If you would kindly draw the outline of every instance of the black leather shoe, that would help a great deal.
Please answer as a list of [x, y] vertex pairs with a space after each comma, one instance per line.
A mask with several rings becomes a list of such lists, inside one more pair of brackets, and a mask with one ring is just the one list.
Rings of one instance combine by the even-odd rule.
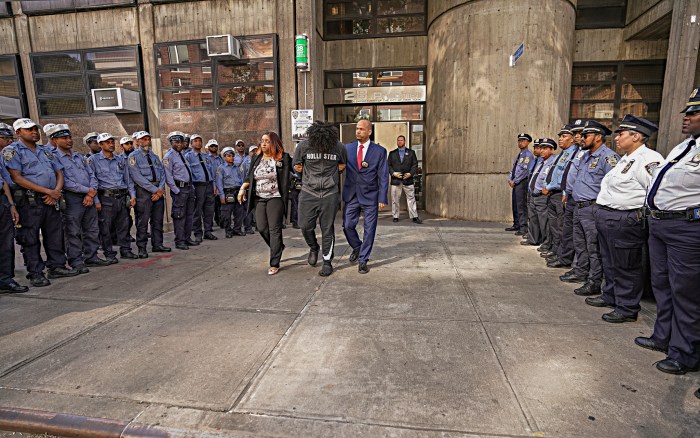
[[139, 257], [131, 251], [124, 251], [120, 253], [121, 258], [124, 259], [138, 259]]
[[218, 240], [218, 239], [213, 233], [209, 232], [204, 234], [203, 238], [207, 240]]
[[541, 257], [547, 259], [545, 258], [550, 258], [557, 255], [553, 252], [549, 251], [550, 252], [544, 252], [540, 253], [540, 255]]
[[508, 232], [517, 231], [519, 230], [519, 227], [512, 226], [504, 229], [506, 230], [504, 231], [510, 231]]
[[244, 232], [232, 232], [232, 235], [235, 236], [244, 236], [247, 234]]
[[252, 235], [256, 233], [255, 231], [256, 230], [252, 228], [248, 230], [247, 229], [246, 234], [248, 234]]
[[575, 295], [584, 296], [597, 295], [601, 294], [601, 288], [599, 283], [595, 283], [591, 281], [587, 281], [584, 285], [574, 291]]
[[356, 262], [359, 257], [359, 248], [357, 249], [352, 251], [351, 255], [349, 257], [349, 261], [352, 262]]
[[695, 372], [700, 370], [700, 366], [692, 368], [686, 366], [680, 363], [676, 359], [667, 358], [656, 363], [656, 368], [660, 371], [671, 374], [681, 375], [690, 372]]
[[528, 233], [524, 233], [520, 235], [523, 240], [525, 240], [529, 239], [529, 237]]
[[539, 246], [537, 249], [538, 252], [542, 253], [546, 253], [550, 252], [551, 248], [549, 247]]
[[514, 234], [514, 235], [519, 236], [523, 236], [525, 233], [521, 231], [516, 231]]
[[561, 281], [571, 283], [586, 283], [587, 281], [587, 276], [579, 276], [574, 273], [568, 273], [568, 272], [559, 277]]
[[560, 261], [558, 259], [547, 263], [547, 266], [551, 268], [568, 268], [572, 265], [568, 264], [565, 264]]
[[613, 311], [602, 315], [602, 319], [607, 322], [612, 323], [616, 323], [633, 322], [637, 321], [637, 315], [628, 317], [621, 314], [616, 311]]
[[421, 224], [424, 222], [418, 217], [416, 217], [412, 219], [413, 222], [417, 224]]
[[87, 260], [85, 261], [85, 265], [89, 267], [101, 267], [108, 266], [112, 264], [110, 261], [102, 259], [96, 257], [93, 259]]
[[0, 293], [23, 293], [28, 291], [30, 287], [24, 286], [23, 286], [14, 281], [4, 285], [0, 285]]
[[176, 244], [176, 248], [180, 250], [189, 250], [189, 246], [185, 244]]
[[392, 220], [392, 222], [398, 222], [399, 220], [399, 218], [394, 217]]
[[233, 233], [231, 232], [226, 232], [225, 237], [228, 238], [233, 238]]
[[358, 266], [358, 272], [361, 274], [365, 274], [369, 273], [370, 269], [367, 265], [367, 262], [360, 262]]
[[84, 274], [89, 273], [89, 271], [88, 267], [84, 264], [81, 264], [74, 267], [74, 268], [78, 273], [79, 274]]
[[198, 246], [200, 243], [198, 241], [194, 240], [186, 240], [185, 244], [188, 246]]
[[317, 264], [318, 258], [318, 250], [313, 250], [313, 249], [309, 251], [308, 259], [307, 260], [309, 265], [314, 266]]
[[294, 223], [292, 225], [293, 230], [294, 229], [300, 229], [300, 226], [298, 224]]
[[112, 257], [106, 257], [106, 261], [108, 261], [110, 265], [113, 264], [118, 264], [119, 262], [115, 255]]
[[149, 256], [145, 248], [139, 248], [138, 251], [138, 258], [140, 259], [144, 259], [149, 257]]
[[536, 243], [530, 243], [529, 240], [525, 240], [520, 243], [522, 245], [532, 246], [536, 246], [538, 244]]
[[700, 399], [700, 388], [695, 392], [695, 396], [699, 399]]
[[333, 272], [333, 268], [331, 264], [329, 263], [325, 263], [325, 261], [319, 273], [319, 276], [325, 277], [330, 276]]
[[35, 287], [42, 287], [47, 286], [51, 284], [49, 280], [45, 277], [43, 273], [27, 273], [26, 278], [30, 280], [31, 285]]
[[170, 252], [173, 250], [169, 247], [166, 247], [162, 245], [158, 245], [160, 246], [153, 246], [152, 248], [152, 252]]
[[603, 300], [602, 295], [601, 296], [593, 297], [588, 297], [585, 299], [585, 303], [590, 306], [597, 307], [604, 307], [615, 308], [614, 304], [610, 304]]
[[55, 268], [50, 268], [47, 273], [47, 277], [50, 279], [60, 278], [73, 277], [79, 275], [78, 271], [74, 269], [68, 269], [64, 267], [59, 267]]
[[636, 337], [634, 343], [643, 348], [655, 351], [666, 353], [668, 349], [666, 346], [648, 337]]

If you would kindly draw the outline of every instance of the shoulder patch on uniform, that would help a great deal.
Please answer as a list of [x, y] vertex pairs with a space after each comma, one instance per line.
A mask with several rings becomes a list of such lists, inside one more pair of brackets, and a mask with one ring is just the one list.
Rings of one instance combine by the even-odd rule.
[[136, 163], [136, 157], [132, 155], [132, 156], [129, 157], [129, 165], [132, 167], [134, 167]]
[[163, 165], [166, 166], [168, 166], [170, 163], [170, 158], [168, 157], [164, 157], [163, 161]]
[[651, 175], [652, 175], [654, 171], [660, 164], [660, 162], [651, 162], [644, 166], [648, 174]]
[[529, 164], [530, 160], [530, 157], [524, 157], [524, 162], [525, 164]]
[[520, 157], [518, 161], [519, 164], [523, 163], [523, 162], [525, 158], [526, 157]]
[[576, 157], [576, 159], [581, 159], [585, 153], [585, 150], [580, 150], [582, 151], [579, 151]]
[[695, 166], [698, 166], [700, 163], [700, 153], [699, 153], [694, 156], [693, 156], [689, 162], [689, 164], [691, 164]]
[[13, 148], [7, 148], [3, 149], [2, 154], [3, 159], [7, 162], [11, 161], [14, 157], [17, 151]]
[[591, 170], [595, 169], [600, 159], [600, 157], [595, 157], [592, 161], [590, 165], [589, 164], [589, 169]]
[[626, 174], [630, 169], [635, 161], [634, 159], [627, 163], [627, 164], [624, 169], [623, 169], [621, 173], [624, 174]]
[[605, 157], [605, 161], [607, 162], [609, 166], [614, 167], [617, 165], [618, 161], [618, 156], [616, 155], [609, 155]]
[[217, 177], [221, 172], [221, 168], [219, 168], [221, 167], [217, 168], [216, 173]]

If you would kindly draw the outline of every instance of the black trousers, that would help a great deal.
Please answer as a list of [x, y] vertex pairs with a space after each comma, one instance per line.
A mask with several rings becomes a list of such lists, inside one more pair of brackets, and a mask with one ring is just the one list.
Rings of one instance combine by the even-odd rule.
[[202, 237], [203, 233], [211, 233], [213, 228], [214, 210], [214, 204], [216, 200], [212, 182], [209, 182], [205, 185], [197, 185], [194, 187], [195, 197], [195, 202], [192, 229], [195, 237], [200, 238]]
[[562, 230], [557, 253], [558, 259], [560, 262], [568, 265], [573, 263], [575, 254], [573, 240], [573, 229], [574, 213], [576, 206], [575, 202], [573, 200], [569, 199], [567, 203], [564, 207], [564, 214], [562, 226]]
[[[66, 261], [61, 216], [54, 206], [43, 204], [40, 197], [37, 197], [37, 204], [23, 203], [18, 209], [22, 227], [18, 229], [16, 235], [17, 243], [21, 246], [25, 265], [29, 273], [42, 273], [45, 267], [54, 268], [65, 267]], [[45, 263], [41, 256], [40, 249], [41, 241], [48, 259]]]
[[519, 217], [517, 205], [517, 197], [515, 191], [515, 189], [512, 189], [511, 203], [513, 218], [513, 227], [519, 229]]
[[102, 206], [101, 212], [98, 212], [101, 241], [103, 252], [106, 257], [111, 258], [116, 255], [116, 251], [113, 250], [112, 239], [110, 231], [113, 226], [115, 230], [117, 243], [121, 253], [131, 250], [131, 246], [129, 230], [129, 222], [130, 210], [127, 206], [127, 196], [116, 197], [104, 196], [98, 196]]
[[9, 204], [4, 194], [0, 194], [0, 285], [7, 285], [14, 281], [15, 262], [14, 239], [14, 233], [15, 229], [11, 216]]
[[338, 193], [321, 198], [316, 197], [306, 192], [302, 192], [299, 197], [299, 209], [298, 222], [305, 240], [310, 249], [317, 251], [319, 250], [319, 246], [316, 236], [316, 228], [317, 220], [320, 225], [322, 240], [322, 253], [324, 263], [329, 263], [333, 260], [335, 239], [334, 224], [337, 212], [338, 197]]
[[191, 237], [195, 202], [194, 188], [191, 186], [179, 188], [179, 193], [175, 194], [171, 190], [172, 202], [171, 216], [173, 220], [175, 239], [175, 244], [185, 245], [185, 242]]
[[278, 268], [281, 260], [283, 248], [283, 241], [282, 228], [284, 217], [284, 206], [281, 196], [267, 199], [259, 198], [256, 200], [255, 215], [257, 229], [260, 234], [270, 249], [270, 266]]
[[561, 237], [564, 218], [564, 206], [562, 202], [562, 192], [554, 193], [549, 195], [548, 210], [548, 230], [551, 252], [558, 253]]
[[299, 221], [298, 214], [300, 191], [294, 188], [290, 190], [290, 223], [298, 225]]
[[150, 222], [152, 247], [163, 246], [163, 228], [165, 205], [164, 196], [157, 201], [151, 201], [152, 193], [140, 186], [136, 186], [136, 195], [137, 199], [135, 208], [136, 214], [136, 241], [138, 249], [145, 249], [148, 242], [148, 228]]
[[95, 259], [100, 242], [100, 235], [97, 210], [94, 205], [89, 207], [83, 206], [84, 195], [68, 192], [64, 192], [64, 196], [66, 208], [62, 213], [63, 228], [67, 258], [70, 266], [75, 267], [81, 265], [87, 260]]
[[[221, 204], [221, 215], [222, 227], [229, 233], [235, 232], [240, 233], [246, 230], [244, 222], [245, 222], [247, 209], [248, 206], [247, 201], [241, 204], [236, 201], [232, 202], [226, 202], [225, 204]], [[231, 195], [235, 196], [241, 188], [239, 187], [225, 189], [225, 194]]]
[[527, 179], [526, 179], [515, 185], [514, 192], [516, 199], [517, 208], [518, 216], [517, 223], [520, 231], [524, 233], [528, 233], [528, 190]]

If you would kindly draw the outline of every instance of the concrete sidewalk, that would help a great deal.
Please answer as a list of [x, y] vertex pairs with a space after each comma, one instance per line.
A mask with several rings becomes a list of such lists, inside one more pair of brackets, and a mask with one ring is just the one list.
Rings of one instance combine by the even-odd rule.
[[558, 281], [561, 270], [547, 269], [533, 247], [521, 247], [519, 238], [503, 231], [503, 225], [429, 219], [419, 226], [405, 219], [394, 225], [386, 212], [380, 220], [370, 273], [362, 276], [347, 260], [349, 250], [339, 225], [335, 274], [324, 280], [306, 262], [308, 250], [298, 230], [285, 229], [286, 250], [279, 275], [266, 276], [268, 251], [259, 235], [221, 239], [191, 249], [134, 261], [125, 261], [24, 294], [0, 296], [0, 407], [31, 409], [119, 420], [135, 424], [160, 426], [174, 436], [530, 436], [630, 437], [695, 436], [700, 432], [700, 401], [692, 394], [700, 385], [700, 373], [672, 376], [656, 371], [653, 364], [665, 356], [634, 346], [633, 337], [652, 333], [654, 304], [645, 302], [638, 322], [613, 326], [599, 319], [606, 310], [590, 307], [572, 292], [576, 286]]

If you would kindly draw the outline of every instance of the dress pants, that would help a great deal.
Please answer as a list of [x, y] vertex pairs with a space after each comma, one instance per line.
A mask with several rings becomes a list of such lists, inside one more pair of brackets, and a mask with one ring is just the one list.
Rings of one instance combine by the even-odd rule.
[[195, 198], [193, 186], [188, 186], [179, 188], [179, 193], [176, 194], [171, 191], [172, 202], [171, 215], [173, 223], [176, 245], [186, 245], [186, 241], [189, 240], [192, 232], [192, 225], [195, 203]]
[[274, 197], [269, 199], [259, 198], [256, 200], [255, 213], [257, 229], [260, 234], [270, 249], [270, 267], [279, 268], [284, 246], [283, 241], [282, 229], [284, 218], [284, 205], [281, 197]]
[[402, 191], [406, 195], [409, 217], [412, 219], [418, 217], [415, 196], [415, 190], [414, 185], [408, 185], [401, 184], [390, 186], [392, 206], [392, 215], [394, 218], [398, 218], [400, 214], [400, 200]]
[[516, 199], [518, 216], [517, 222], [518, 226], [520, 232], [524, 233], [528, 233], [528, 186], [527, 181], [525, 178], [524, 180], [515, 185], [514, 191]]
[[97, 211], [94, 205], [88, 207], [83, 206], [84, 194], [78, 194], [70, 192], [64, 192], [64, 196], [66, 207], [62, 214], [62, 219], [64, 235], [68, 264], [73, 268], [83, 264], [87, 260], [95, 259], [100, 243], [100, 235], [98, 217]]
[[576, 209], [574, 221], [574, 245], [576, 256], [576, 262], [575, 273], [580, 276], [586, 276], [588, 280], [600, 284], [602, 281], [602, 268], [600, 258], [600, 251], [598, 241], [598, 232], [596, 228], [595, 218], [594, 213], [600, 207], [594, 204], [581, 208], [580, 206]]
[[527, 241], [532, 245], [539, 245], [542, 241], [542, 237], [537, 210], [535, 203], [535, 198], [532, 193], [528, 193], [528, 200], [527, 209], [528, 223], [527, 227], [528, 233], [528, 237]]
[[140, 186], [136, 186], [136, 192], [137, 200], [135, 208], [136, 214], [136, 241], [138, 249], [146, 249], [148, 241], [148, 228], [150, 222], [152, 247], [163, 246], [163, 226], [165, 207], [165, 198], [163, 197], [156, 201], [151, 200], [152, 193]]
[[564, 213], [561, 236], [557, 253], [558, 260], [563, 264], [570, 265], [574, 262], [574, 256], [575, 254], [573, 240], [573, 228], [576, 205], [574, 201], [570, 200], [564, 205]]
[[558, 253], [561, 239], [563, 222], [564, 220], [564, 206], [562, 202], [562, 192], [552, 193], [549, 195], [548, 210], [548, 231], [550, 242], [551, 252]]
[[533, 195], [533, 204], [534, 204], [541, 237], [539, 241], [544, 248], [551, 248], [551, 242], [549, 230], [549, 197], [545, 195], [540, 194], [538, 195]]
[[519, 229], [519, 218], [517, 204], [517, 197], [515, 191], [515, 189], [512, 189], [511, 194], [511, 203], [513, 219], [513, 227]]
[[113, 226], [116, 233], [117, 244], [120, 248], [121, 253], [131, 250], [131, 246], [129, 230], [129, 223], [128, 218], [130, 214], [130, 210], [126, 204], [128, 197], [124, 196], [117, 197], [100, 195], [99, 198], [102, 208], [98, 213], [100, 234], [102, 247], [105, 257], [112, 258], [117, 254], [113, 249], [111, 231]]
[[9, 202], [4, 194], [0, 194], [0, 285], [4, 286], [8, 285], [14, 281], [15, 267], [14, 234], [15, 230], [10, 211]]
[[[45, 267], [54, 268], [65, 267], [66, 261], [61, 215], [54, 205], [45, 205], [41, 198], [37, 196], [35, 205], [28, 202], [18, 205], [18, 210], [22, 227], [17, 230], [16, 235], [17, 243], [21, 246], [25, 265], [29, 273], [42, 273]], [[47, 258], [46, 264], [40, 254], [40, 246], [42, 242]]]
[[205, 184], [196, 183], [194, 187], [195, 197], [195, 202], [192, 229], [196, 238], [201, 238], [204, 233], [211, 233], [213, 229], [214, 211], [214, 204], [216, 200], [212, 181]]
[[[350, 246], [355, 250], [359, 250], [359, 262], [368, 262], [372, 250], [377, 227], [378, 213], [378, 205], [363, 205], [359, 203], [357, 196], [353, 196], [353, 198], [345, 203], [345, 207], [343, 217], [343, 231]], [[363, 226], [364, 230], [362, 239], [361, 240], [356, 229], [361, 211], [364, 218], [364, 222]]]

